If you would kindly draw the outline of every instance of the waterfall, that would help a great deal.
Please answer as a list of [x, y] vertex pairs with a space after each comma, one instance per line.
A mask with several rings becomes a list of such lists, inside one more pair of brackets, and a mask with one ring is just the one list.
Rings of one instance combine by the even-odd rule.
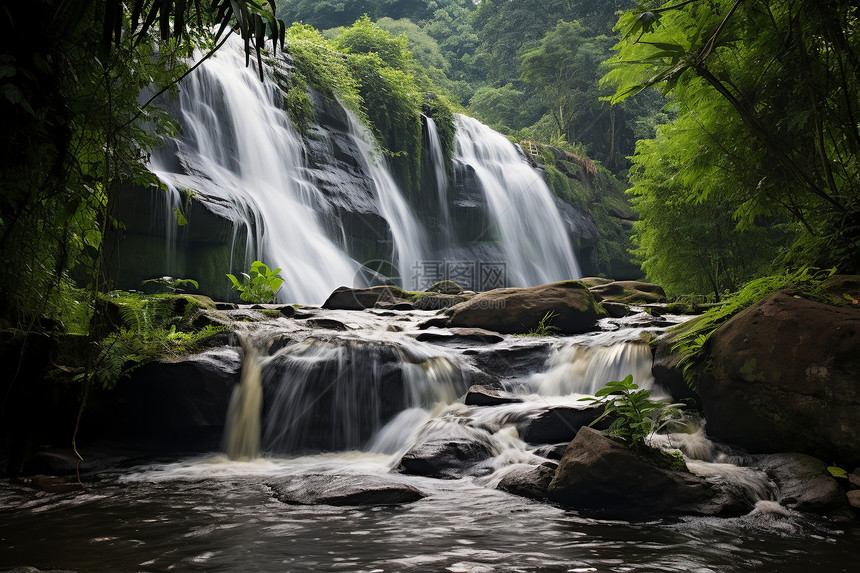
[[228, 407], [223, 444], [223, 449], [231, 460], [250, 460], [259, 456], [261, 435], [261, 418], [262, 396], [261, 369], [257, 352], [244, 338], [240, 337], [240, 341], [244, 352], [240, 382], [234, 389]]
[[390, 228], [394, 244], [393, 258], [399, 277], [399, 285], [408, 290], [418, 290], [428, 285], [417, 284], [417, 280], [413, 280], [413, 269], [428, 259], [427, 239], [423, 229], [400, 192], [389, 171], [384, 158], [368, 128], [359, 123], [355, 115], [347, 110], [351, 133], [355, 143], [367, 167], [376, 189], [380, 209]]
[[620, 342], [607, 346], [587, 346], [574, 343], [563, 348], [548, 361], [549, 370], [537, 377], [538, 393], [543, 396], [563, 396], [571, 394], [579, 394], [592, 395], [605, 386], [607, 382], [621, 380], [629, 375], [633, 375], [633, 381], [641, 388], [652, 389], [654, 379], [651, 372], [652, 364], [652, 353], [647, 344], [640, 342]]
[[448, 194], [448, 176], [446, 171], [444, 157], [442, 149], [441, 142], [435, 122], [432, 118], [425, 116], [428, 139], [430, 158], [433, 166], [440, 213], [441, 217], [440, 224], [442, 228], [446, 247], [450, 244], [452, 231], [449, 201]]
[[[368, 447], [373, 451], [390, 453], [427, 419], [434, 408], [454, 402], [465, 390], [463, 374], [451, 359], [430, 345], [385, 334], [375, 338], [359, 339], [342, 337], [326, 338], [312, 337], [283, 348], [265, 363], [263, 370], [265, 401], [263, 440], [264, 450], [276, 453], [353, 450]], [[386, 425], [395, 420], [396, 431], [378, 439], [373, 438]]]
[[317, 303], [338, 286], [352, 283], [358, 265], [325, 235], [319, 219], [330, 209], [320, 191], [303, 177], [302, 144], [285, 113], [279, 106], [279, 90], [270, 80], [261, 82], [254, 69], [245, 67], [241, 42], [234, 36], [219, 52], [183, 81], [180, 87], [180, 121], [185, 135], [175, 142], [181, 167], [166, 168], [170, 160], [155, 157], [150, 168], [171, 189], [187, 189], [229, 206], [230, 215], [240, 217], [248, 233], [246, 245], [257, 245], [252, 257], [261, 259], [273, 268], [280, 267], [285, 280], [279, 298], [284, 301], [312, 304]]
[[500, 134], [470, 117], [458, 115], [455, 145], [455, 161], [472, 167], [481, 183], [496, 229], [497, 236], [506, 264], [507, 281], [510, 286], [532, 286], [580, 277], [580, 272], [568, 237], [551, 194], [540, 173], [531, 168], [514, 144]]

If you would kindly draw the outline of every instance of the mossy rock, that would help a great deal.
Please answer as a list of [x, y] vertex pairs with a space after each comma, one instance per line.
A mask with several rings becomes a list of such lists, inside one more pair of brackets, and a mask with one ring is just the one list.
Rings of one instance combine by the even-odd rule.
[[458, 295], [462, 293], [464, 289], [456, 282], [449, 280], [444, 280], [435, 283], [424, 290], [426, 292], [431, 293], [437, 293], [451, 295]]

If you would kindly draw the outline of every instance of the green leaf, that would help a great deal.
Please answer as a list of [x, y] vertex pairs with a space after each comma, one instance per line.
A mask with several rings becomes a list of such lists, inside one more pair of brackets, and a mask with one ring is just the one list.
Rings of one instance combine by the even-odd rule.
[[827, 466], [827, 470], [833, 477], [837, 478], [848, 479], [848, 474], [846, 470], [840, 467], [836, 466]]

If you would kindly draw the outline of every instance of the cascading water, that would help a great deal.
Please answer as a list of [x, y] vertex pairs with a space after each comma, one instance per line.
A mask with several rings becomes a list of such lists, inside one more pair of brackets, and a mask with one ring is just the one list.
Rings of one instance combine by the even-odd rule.
[[261, 370], [257, 351], [246, 339], [240, 337], [240, 341], [244, 351], [244, 355], [240, 383], [235, 387], [229, 403], [225, 428], [223, 448], [228, 457], [232, 460], [250, 460], [259, 456], [260, 451], [261, 429], [260, 417], [262, 405], [262, 395]]
[[442, 229], [443, 239], [445, 246], [450, 245], [451, 239], [451, 227], [450, 202], [448, 195], [448, 175], [446, 171], [444, 157], [442, 149], [441, 142], [435, 121], [431, 118], [425, 116], [425, 123], [427, 131], [430, 157], [433, 166], [440, 213], [440, 225]]
[[511, 286], [532, 286], [580, 277], [580, 271], [569, 240], [550, 192], [539, 173], [532, 169], [509, 140], [473, 118], [457, 115], [457, 124], [455, 161], [472, 166], [481, 184], [494, 221], [498, 238], [506, 263], [507, 282]]
[[382, 154], [377, 147], [369, 130], [359, 122], [353, 113], [347, 111], [350, 125], [350, 131], [356, 145], [367, 167], [377, 192], [379, 207], [390, 228], [394, 244], [393, 258], [396, 262], [396, 267], [400, 280], [400, 287], [416, 290], [428, 285], [415, 284], [412, 278], [413, 268], [428, 259], [427, 240], [423, 228], [415, 217], [390, 174]]
[[245, 67], [242, 44], [234, 37], [214, 56], [182, 82], [180, 90], [181, 122], [185, 135], [175, 143], [183, 169], [170, 170], [165, 168], [168, 162], [156, 156], [151, 163], [152, 171], [169, 187], [192, 190], [227, 203], [233, 212], [243, 219], [248, 233], [247, 245], [256, 245], [253, 257], [262, 259], [271, 267], [281, 267], [284, 280], [280, 298], [286, 302], [317, 303], [338, 286], [352, 283], [358, 265], [325, 235], [317, 217], [324, 216], [328, 207], [319, 190], [303, 178], [302, 145], [283, 110], [277, 105], [278, 89], [269, 79], [262, 83], [253, 69]]
[[451, 403], [464, 391], [463, 373], [445, 355], [431, 346], [392, 336], [367, 338], [309, 338], [282, 349], [263, 365], [263, 382], [267, 399], [264, 414], [264, 448], [269, 452], [286, 453], [306, 451], [354, 450], [364, 448], [375, 434], [389, 422], [397, 430], [387, 438], [378, 438], [368, 449], [389, 454], [395, 452], [416, 428], [426, 421], [434, 407]]

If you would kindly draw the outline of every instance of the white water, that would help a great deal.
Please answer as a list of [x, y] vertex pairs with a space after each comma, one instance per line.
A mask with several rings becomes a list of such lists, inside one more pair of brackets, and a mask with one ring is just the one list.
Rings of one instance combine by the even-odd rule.
[[428, 247], [425, 233], [391, 176], [382, 153], [378, 148], [368, 128], [359, 123], [355, 115], [347, 110], [351, 133], [358, 149], [366, 163], [376, 188], [379, 207], [390, 228], [394, 245], [393, 259], [399, 275], [399, 285], [408, 290], [418, 290], [428, 285], [415, 284], [413, 269], [428, 259]]
[[325, 216], [327, 205], [319, 190], [303, 178], [302, 145], [287, 116], [276, 102], [278, 90], [269, 79], [262, 83], [254, 69], [245, 67], [242, 48], [237, 38], [231, 38], [222, 49], [182, 82], [180, 89], [181, 123], [186, 133], [178, 143], [185, 173], [164, 170], [165, 163], [154, 158], [151, 169], [168, 187], [189, 189], [227, 202], [234, 213], [244, 221], [248, 230], [247, 244], [256, 246], [251, 256], [262, 260], [272, 268], [280, 267], [285, 281], [279, 295], [280, 300], [309, 304], [318, 303], [338, 286], [352, 283], [358, 265], [325, 235], [318, 217]]
[[569, 240], [550, 191], [539, 173], [530, 167], [513, 143], [503, 136], [473, 118], [457, 114], [457, 126], [455, 160], [473, 167], [480, 181], [496, 226], [501, 249], [505, 257], [508, 286], [532, 286], [581, 277], [580, 272]]
[[451, 236], [451, 220], [448, 193], [448, 180], [441, 143], [435, 121], [431, 117], [426, 117], [426, 123], [428, 138], [430, 156], [434, 169], [441, 220], [446, 245], [450, 244]]
[[462, 372], [442, 350], [390, 332], [378, 335], [324, 339], [312, 337], [284, 348], [265, 362], [263, 375], [268, 399], [264, 428], [264, 446], [267, 451], [279, 453], [364, 449], [379, 453], [392, 454], [405, 445], [409, 439], [435, 412], [458, 398], [465, 390]]

